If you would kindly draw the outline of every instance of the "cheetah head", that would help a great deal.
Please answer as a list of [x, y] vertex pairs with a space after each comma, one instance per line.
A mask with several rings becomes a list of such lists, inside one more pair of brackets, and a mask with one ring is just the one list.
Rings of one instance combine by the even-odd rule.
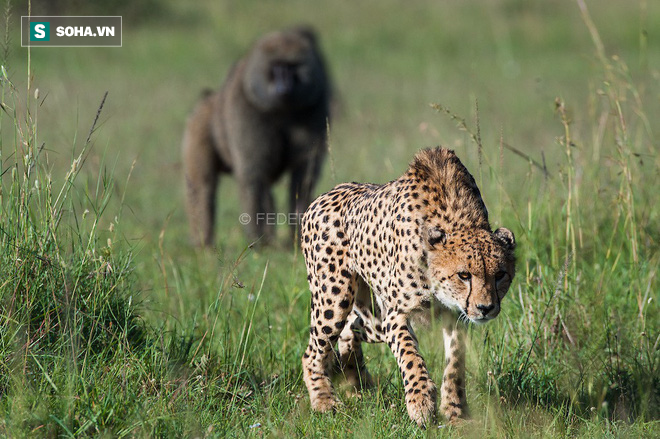
[[465, 317], [475, 323], [484, 323], [499, 315], [501, 299], [506, 295], [515, 273], [515, 239], [513, 233], [504, 227], [494, 231], [479, 229], [459, 230], [448, 233], [438, 227], [430, 227], [427, 231], [426, 241], [427, 267], [427, 276], [434, 295], [445, 306], [458, 311]]

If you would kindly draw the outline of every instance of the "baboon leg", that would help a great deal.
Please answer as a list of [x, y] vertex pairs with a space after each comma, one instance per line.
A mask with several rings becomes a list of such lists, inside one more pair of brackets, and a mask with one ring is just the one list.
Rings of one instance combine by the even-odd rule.
[[194, 244], [200, 246], [212, 246], [214, 235], [215, 201], [220, 163], [219, 159], [213, 147], [208, 128], [208, 119], [204, 108], [200, 108], [189, 118], [183, 140], [183, 167], [185, 179], [186, 211], [189, 221], [191, 238]]
[[242, 178], [237, 175], [243, 214], [249, 215], [249, 220], [245, 225], [248, 238], [253, 241], [259, 240], [260, 244], [267, 244], [274, 238], [276, 218], [274, 208], [274, 202], [269, 183], [262, 180], [251, 178]]
[[291, 175], [289, 195], [289, 223], [292, 242], [296, 243], [296, 237], [300, 235], [300, 223], [304, 212], [309, 205], [311, 194], [311, 189], [307, 183], [311, 178], [305, 166], [294, 170]]
[[310, 204], [313, 194], [314, 187], [319, 176], [322, 162], [322, 150], [310, 152], [309, 159], [292, 169], [289, 196], [289, 211], [292, 215], [289, 218], [293, 219], [290, 222], [292, 238], [295, 239], [295, 235], [299, 232], [300, 221], [304, 212]]

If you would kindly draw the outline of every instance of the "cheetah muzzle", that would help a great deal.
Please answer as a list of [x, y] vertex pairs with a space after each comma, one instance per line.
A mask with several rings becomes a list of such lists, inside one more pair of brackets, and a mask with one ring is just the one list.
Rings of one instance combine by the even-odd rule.
[[441, 389], [440, 411], [450, 423], [466, 416], [464, 327], [458, 320], [484, 323], [496, 317], [515, 274], [515, 238], [510, 230], [503, 227], [491, 232], [487, 211], [475, 181], [452, 150], [437, 148], [419, 151], [403, 177], [383, 185], [350, 183], [341, 185], [315, 199], [302, 218], [301, 247], [305, 258], [311, 292], [311, 323], [309, 344], [302, 358], [304, 378], [314, 411], [332, 410], [337, 403], [329, 376], [335, 343], [340, 370], [349, 383], [357, 387], [367, 387], [371, 382], [362, 354], [361, 342], [386, 342], [394, 354], [403, 379], [407, 409], [411, 418], [422, 427], [434, 420], [436, 409], [436, 387], [420, 354], [410, 320], [413, 315], [438, 310], [442, 319], [446, 364]]

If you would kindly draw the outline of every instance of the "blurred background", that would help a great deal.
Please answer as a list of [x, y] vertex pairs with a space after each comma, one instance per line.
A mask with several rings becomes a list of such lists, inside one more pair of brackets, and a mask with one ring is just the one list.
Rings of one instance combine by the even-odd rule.
[[[416, 149], [437, 145], [455, 148], [474, 174], [478, 149], [452, 119], [432, 109], [429, 104], [437, 103], [465, 121], [475, 134], [479, 128], [486, 156], [496, 165], [502, 141], [541, 163], [544, 157], [549, 172], [557, 173], [557, 158], [563, 159], [563, 150], [555, 141], [564, 131], [555, 113], [555, 98], [566, 101], [576, 137], [590, 138], [590, 125], [598, 115], [596, 92], [603, 78], [594, 45], [574, 0], [409, 2], [371, 1], [333, 7], [304, 2], [216, 1], [186, 3], [156, 0], [106, 2], [62, 0], [32, 2], [32, 13], [89, 15], [100, 14], [123, 14], [123, 48], [34, 48], [30, 54], [34, 84], [46, 98], [40, 108], [40, 130], [53, 161], [69, 162], [74, 137], [89, 127], [104, 91], [109, 92], [93, 154], [116, 162], [116, 175], [126, 175], [137, 158], [126, 201], [140, 230], [136, 237], [146, 243], [154, 239], [169, 214], [177, 233], [184, 218], [181, 207], [180, 144], [185, 120], [204, 87], [219, 87], [229, 68], [262, 33], [297, 23], [309, 23], [318, 29], [337, 92], [337, 114], [331, 126], [331, 152], [318, 193], [346, 180], [385, 182], [400, 175]], [[623, 54], [632, 77], [639, 78], [648, 111], [658, 111], [657, 73], [660, 51], [654, 32], [660, 21], [660, 7], [654, 2], [614, 1], [595, 3], [591, 11], [608, 54]], [[231, 179], [224, 179], [218, 217], [224, 230], [239, 228]], [[26, 85], [26, 48], [17, 47], [17, 37], [8, 48], [10, 74], [16, 86]], [[507, 151], [501, 181], [509, 189], [519, 189], [524, 172], [511, 172], [528, 167], [528, 161]]]

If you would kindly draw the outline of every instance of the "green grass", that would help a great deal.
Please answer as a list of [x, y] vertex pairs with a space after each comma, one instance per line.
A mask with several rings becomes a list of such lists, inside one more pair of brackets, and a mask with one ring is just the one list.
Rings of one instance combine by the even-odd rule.
[[[100, 436], [451, 437], [641, 437], [660, 436], [660, 314], [658, 309], [660, 220], [657, 191], [660, 162], [655, 122], [660, 116], [660, 5], [651, 1], [587, 2], [591, 15], [582, 15], [578, 1], [371, 1], [340, 5], [296, 0], [281, 2], [168, 2], [156, 19], [125, 24], [123, 48], [20, 48], [17, 16], [11, 17], [3, 66], [0, 140], [0, 434], [8, 436]], [[301, 376], [300, 358], [307, 342], [309, 297], [302, 255], [286, 248], [286, 228], [280, 230], [281, 244], [258, 252], [248, 248], [241, 231], [236, 186], [229, 178], [222, 181], [218, 217], [218, 252], [199, 252], [189, 247], [183, 207], [179, 145], [186, 117], [203, 87], [218, 85], [231, 64], [261, 32], [303, 20], [318, 27], [338, 93], [338, 114], [332, 124], [330, 156], [317, 189], [320, 193], [343, 181], [385, 182], [399, 176], [417, 149], [438, 144], [454, 148], [480, 185], [494, 225], [512, 228], [518, 240], [518, 273], [498, 319], [486, 326], [470, 328], [467, 393], [473, 420], [460, 426], [421, 431], [408, 420], [397, 366], [385, 345], [365, 346], [366, 361], [379, 386], [359, 399], [346, 397], [335, 415], [312, 414]], [[443, 360], [439, 324], [418, 331], [422, 353], [435, 380], [440, 379]], [[286, 184], [275, 193], [283, 207]], [[108, 95], [97, 122], [96, 113], [106, 91]]]

